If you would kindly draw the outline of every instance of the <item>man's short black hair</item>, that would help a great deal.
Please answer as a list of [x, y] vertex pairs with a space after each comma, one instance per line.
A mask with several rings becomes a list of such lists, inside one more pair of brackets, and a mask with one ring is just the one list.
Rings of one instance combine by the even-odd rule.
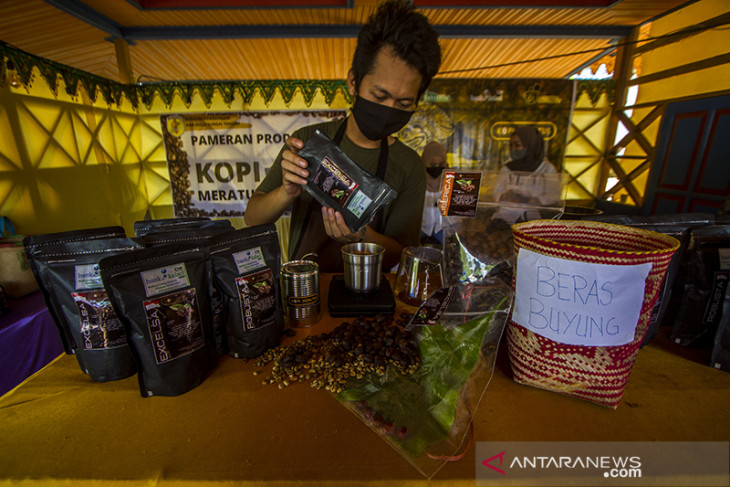
[[372, 71], [375, 58], [383, 47], [390, 46], [397, 55], [421, 74], [422, 80], [418, 95], [419, 100], [423, 94], [440, 67], [441, 59], [441, 51], [438, 42], [438, 34], [423, 15], [415, 11], [412, 3], [402, 0], [388, 0], [380, 5], [376, 11], [368, 20], [359, 33], [352, 65], [356, 88], [359, 90], [360, 83], [365, 75]]

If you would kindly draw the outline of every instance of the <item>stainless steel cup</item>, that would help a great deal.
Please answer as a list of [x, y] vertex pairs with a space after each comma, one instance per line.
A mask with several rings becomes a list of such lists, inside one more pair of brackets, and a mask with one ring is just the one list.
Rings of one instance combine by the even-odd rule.
[[354, 292], [371, 292], [376, 290], [380, 287], [382, 263], [385, 248], [377, 244], [364, 242], [345, 244], [341, 249], [344, 266], [344, 282], [347, 289]]

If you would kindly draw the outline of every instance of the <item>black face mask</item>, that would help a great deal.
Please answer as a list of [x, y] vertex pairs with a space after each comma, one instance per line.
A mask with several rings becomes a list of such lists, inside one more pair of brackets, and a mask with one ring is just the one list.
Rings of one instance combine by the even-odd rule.
[[357, 95], [352, 108], [352, 113], [361, 132], [370, 140], [380, 140], [391, 134], [399, 131], [408, 123], [414, 112], [393, 108], [366, 100]]
[[444, 169], [444, 167], [440, 166], [431, 166], [426, 168], [427, 173], [434, 179], [439, 177], [442, 173]]

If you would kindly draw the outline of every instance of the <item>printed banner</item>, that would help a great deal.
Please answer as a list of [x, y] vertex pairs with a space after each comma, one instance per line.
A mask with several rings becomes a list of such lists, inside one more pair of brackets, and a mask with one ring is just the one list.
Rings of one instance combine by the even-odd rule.
[[[400, 140], [420, 154], [429, 142], [439, 142], [446, 148], [449, 166], [473, 170], [499, 170], [509, 159], [509, 137], [518, 125], [536, 124], [546, 142], [546, 157], [559, 171], [562, 166], [576, 82], [569, 80], [501, 79], [434, 79], [423, 97], [409, 124], [396, 135]], [[241, 217], [249, 198], [270, 168], [288, 136], [300, 127], [345, 116], [347, 110], [297, 110], [293, 111], [276, 111], [170, 114], [161, 116], [162, 131], [168, 164], [175, 216]]]
[[420, 154], [428, 143], [435, 141], [444, 145], [447, 151], [450, 166], [482, 170], [499, 170], [509, 159], [509, 137], [518, 125], [535, 124], [546, 140], [546, 156], [557, 169], [561, 169], [566, 145], [576, 83], [571, 80], [519, 79], [434, 79], [430, 85], [409, 124], [398, 134], [399, 138]]
[[200, 113], [161, 115], [161, 123], [173, 199], [175, 217], [203, 216], [210, 217], [242, 217], [249, 199], [268, 171], [290, 134], [300, 127], [342, 117], [347, 113], [342, 110], [320, 111], [298, 111]]

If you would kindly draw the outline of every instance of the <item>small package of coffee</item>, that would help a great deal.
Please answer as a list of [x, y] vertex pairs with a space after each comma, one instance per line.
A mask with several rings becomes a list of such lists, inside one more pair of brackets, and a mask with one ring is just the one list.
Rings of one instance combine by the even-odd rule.
[[687, 275], [679, 311], [674, 323], [670, 337], [677, 344], [702, 348], [713, 348], [714, 339], [724, 319], [728, 319], [725, 307], [725, 297], [730, 279], [730, 225], [709, 225], [692, 229], [692, 240], [691, 247], [688, 251], [689, 257]]
[[321, 204], [341, 212], [346, 223], [352, 232], [356, 233], [369, 224], [380, 210], [397, 197], [397, 193], [383, 181], [361, 168], [348, 156], [323, 132], [316, 130], [314, 134], [308, 139], [298, 155], [307, 160], [309, 174], [304, 189]]
[[279, 344], [284, 324], [280, 287], [280, 249], [277, 231], [274, 224], [265, 224], [240, 229], [214, 238], [211, 243], [211, 255], [215, 286], [220, 293], [226, 326], [229, 352], [233, 357], [254, 358]]
[[98, 263], [102, 258], [142, 250], [141, 244], [130, 238], [112, 238], [63, 242], [46, 245], [36, 257], [42, 279], [46, 287], [52, 291], [53, 305], [57, 312], [60, 324], [70, 336], [74, 344], [74, 352], [83, 371], [93, 380], [99, 382], [123, 379], [136, 373], [135, 362], [127, 343], [125, 330], [112, 307], [102, 283]]
[[711, 365], [715, 368], [730, 372], [730, 293], [727, 289], [721, 299], [723, 308], [723, 313], [716, 332], [711, 357]]
[[209, 294], [210, 259], [208, 246], [173, 244], [143, 249], [135, 253], [106, 258], [99, 262], [103, 282], [115, 311], [125, 327], [130, 346], [137, 362], [140, 392], [143, 397], [180, 395], [202, 384], [218, 361], [212, 327]]
[[57, 311], [58, 307], [54, 300], [53, 294], [40, 273], [41, 265], [39, 259], [43, 254], [46, 247], [57, 243], [110, 238], [121, 238], [126, 237], [124, 228], [120, 226], [109, 226], [96, 228], [83, 229], [27, 236], [23, 239], [23, 243], [27, 260], [43, 296], [50, 315], [57, 326], [64, 350], [67, 355], [75, 353], [76, 345], [69, 331], [59, 317], [61, 313]]

